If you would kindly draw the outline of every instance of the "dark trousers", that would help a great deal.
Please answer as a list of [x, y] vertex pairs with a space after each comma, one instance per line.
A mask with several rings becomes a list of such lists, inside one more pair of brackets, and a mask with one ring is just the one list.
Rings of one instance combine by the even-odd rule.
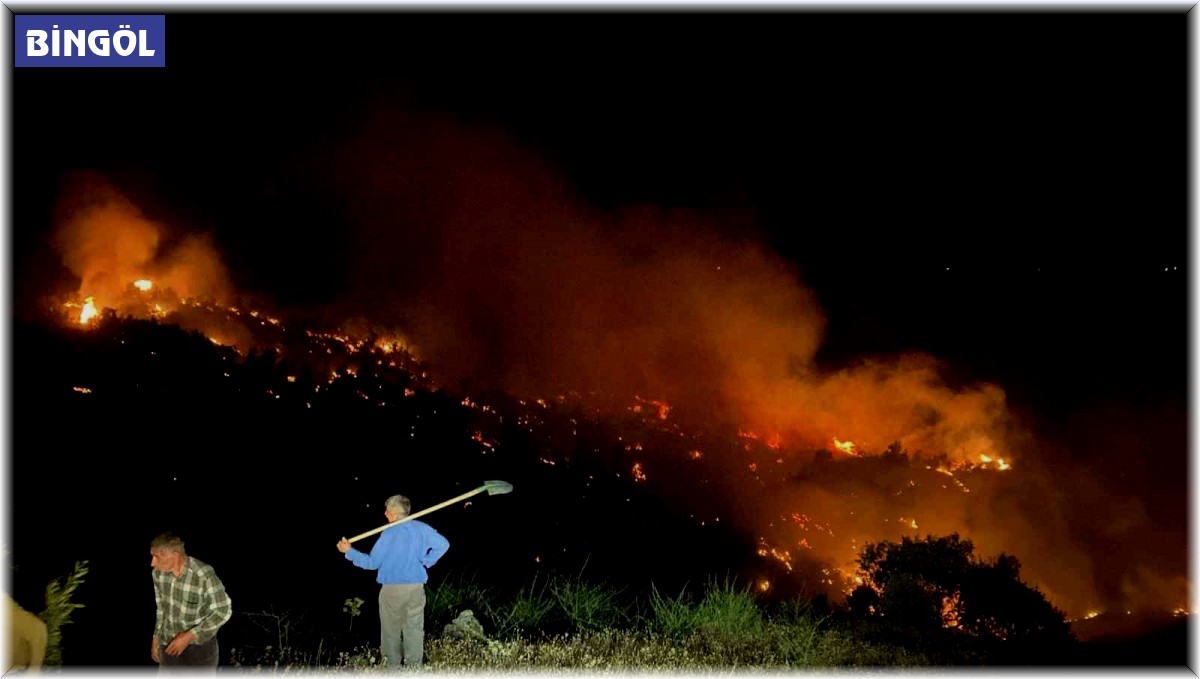
[[215, 671], [219, 658], [219, 650], [217, 638], [215, 637], [203, 644], [190, 644], [179, 656], [171, 656], [166, 653], [166, 643], [160, 644], [160, 671], [164, 672], [189, 669], [198, 670], [205, 668], [211, 668]]

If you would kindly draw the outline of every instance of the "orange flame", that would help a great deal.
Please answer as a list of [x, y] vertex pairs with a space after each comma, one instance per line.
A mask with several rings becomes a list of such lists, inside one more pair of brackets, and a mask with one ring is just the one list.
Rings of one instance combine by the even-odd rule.
[[635, 482], [640, 482], [645, 481], [647, 477], [643, 470], [641, 463], [638, 462], [633, 464], [632, 470], [632, 474]]
[[842, 441], [835, 437], [833, 439], [833, 444], [835, 448], [849, 455], [857, 456], [858, 454], [855, 443], [848, 441]]
[[79, 323], [85, 325], [89, 323], [98, 313], [92, 297], [86, 297], [79, 319]]
[[959, 615], [958, 608], [960, 597], [957, 592], [951, 597], [943, 597], [943, 602], [941, 614], [944, 628], [953, 628], [959, 626]]

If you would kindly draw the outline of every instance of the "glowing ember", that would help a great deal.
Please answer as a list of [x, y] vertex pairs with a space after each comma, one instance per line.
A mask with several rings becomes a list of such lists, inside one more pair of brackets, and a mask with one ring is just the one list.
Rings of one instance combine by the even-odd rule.
[[629, 408], [632, 412], [639, 413], [643, 412], [643, 408], [641, 404], [646, 404], [651, 408], [655, 410], [657, 417], [661, 420], [665, 420], [668, 418], [671, 408], [669, 404], [664, 401], [643, 398], [635, 394], [635, 398], [639, 403]]
[[641, 482], [646, 480], [646, 476], [643, 470], [642, 466], [640, 462], [633, 464], [632, 471], [632, 475], [636, 483], [637, 482]]
[[951, 597], [943, 597], [942, 614], [943, 627], [951, 628], [959, 626], [959, 612], [958, 608], [959, 602], [959, 595], [957, 592]]
[[152, 281], [147, 279], [143, 279], [134, 281], [133, 285], [138, 289], [144, 292], [148, 291], [152, 289], [153, 285]]
[[789, 573], [793, 571], [792, 557], [791, 553], [785, 550], [780, 550], [769, 545], [764, 537], [760, 536], [758, 539], [758, 545], [757, 554], [762, 557], [772, 557], [783, 565]]

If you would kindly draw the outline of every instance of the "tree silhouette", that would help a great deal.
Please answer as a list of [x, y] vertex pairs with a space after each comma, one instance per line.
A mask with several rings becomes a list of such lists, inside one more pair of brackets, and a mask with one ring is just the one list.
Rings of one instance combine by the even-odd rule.
[[1049, 603], [1041, 592], [1023, 583], [1019, 578], [1020, 564], [1015, 557], [1003, 554], [990, 561], [975, 556], [973, 543], [956, 534], [920, 539], [905, 537], [899, 543], [886, 541], [865, 546], [859, 560], [864, 583], [851, 593], [848, 603], [855, 616], [878, 618], [889, 626], [924, 632], [951, 629], [979, 638], [1041, 647], [1069, 642], [1071, 637], [1063, 614]]

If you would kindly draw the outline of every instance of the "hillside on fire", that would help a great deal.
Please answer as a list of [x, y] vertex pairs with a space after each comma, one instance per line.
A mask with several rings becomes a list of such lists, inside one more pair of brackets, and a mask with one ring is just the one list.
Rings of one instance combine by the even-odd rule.
[[[19, 431], [13, 469], [18, 597], [35, 602], [46, 579], [81, 558], [92, 564], [74, 629], [67, 630], [68, 664], [140, 664], [136, 655], [107, 651], [113, 619], [137, 630], [154, 612], [129, 597], [143, 588], [135, 563], [147, 537], [160, 530], [178, 530], [221, 571], [240, 611], [227, 637], [242, 664], [271, 657], [259, 615], [291, 631], [293, 649], [311, 639], [367, 642], [343, 631], [342, 599], [370, 599], [371, 582], [332, 557], [334, 539], [380, 524], [382, 498], [402, 489], [419, 508], [462, 493], [486, 479], [506, 479], [516, 488], [512, 494], [468, 500], [429, 518], [454, 546], [431, 580], [431, 597], [442, 587], [449, 600], [433, 611], [437, 629], [465, 606], [486, 606], [482, 592], [513, 594], [564, 577], [606, 588], [627, 617], [638, 598], [719, 583], [769, 612], [799, 605], [852, 650], [824, 658], [829, 664], [979, 664], [1182, 663], [1185, 649], [1161, 635], [1187, 621], [1183, 611], [1138, 610], [1139, 622], [1158, 616], [1156, 643], [1142, 642], [1143, 627], [1095, 612], [1074, 619], [1027, 578], [1026, 554], [986, 554], [935, 517], [940, 506], [972, 514], [971, 498], [1019, 492], [1019, 473], [1003, 458], [967, 464], [942, 455], [917, 456], [896, 443], [872, 452], [836, 438], [828, 448], [800, 452], [736, 427], [685, 428], [675, 421], [670, 404], [636, 395], [621, 407], [612, 395], [571, 392], [528, 398], [440, 383], [398, 335], [300, 326], [256, 310], [176, 299], [171, 309], [148, 280], [130, 287], [146, 297], [146, 319], [69, 302], [16, 325], [16, 419], [38, 424]], [[227, 346], [200, 328], [237, 329], [252, 349]], [[545, 633], [570, 632], [573, 619], [547, 616]], [[31, 526], [75, 526], [70, 539]], [[490, 633], [502, 632], [501, 618], [485, 619]], [[779, 509], [778, 497], [793, 498], [793, 512]], [[114, 543], [128, 554], [108, 556]]]

